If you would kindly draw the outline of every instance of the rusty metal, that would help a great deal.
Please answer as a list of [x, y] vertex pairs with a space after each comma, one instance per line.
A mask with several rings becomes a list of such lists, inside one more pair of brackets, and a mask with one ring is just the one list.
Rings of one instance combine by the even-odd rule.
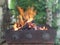
[[55, 38], [56, 34], [56, 30], [51, 27], [48, 27], [48, 30], [43, 30], [45, 31], [39, 30], [30, 29], [28, 30], [27, 28], [24, 30], [13, 31], [13, 29], [6, 30], [5, 34], [5, 38], [7, 43], [13, 43], [13, 44], [17, 43], [21, 44], [22, 43], [26, 44], [24, 43], [54, 43]]

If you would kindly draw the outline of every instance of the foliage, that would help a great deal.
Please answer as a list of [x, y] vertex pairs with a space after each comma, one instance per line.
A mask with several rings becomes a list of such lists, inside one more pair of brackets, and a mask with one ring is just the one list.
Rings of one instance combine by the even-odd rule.
[[[12, 0], [11, 1], [11, 9], [15, 9], [14, 10], [16, 14], [17, 15], [18, 15], [18, 11], [16, 7], [19, 6], [23, 8], [25, 11], [29, 6], [32, 7], [33, 6], [37, 12], [37, 14], [35, 18], [35, 22], [39, 23], [37, 24], [42, 23], [46, 23], [46, 20], [45, 21], [44, 16], [46, 18], [46, 10], [45, 12], [46, 1], [44, 0], [14, 0], [16, 1]], [[40, 18], [41, 16], [41, 20]], [[38, 20], [38, 18], [39, 18], [39, 19]]]
[[8, 0], [8, 8], [11, 9], [15, 9], [16, 4], [16, 0]]
[[39, 14], [42, 10], [44, 12], [45, 11], [45, 7], [44, 6], [46, 5], [45, 2], [46, 4], [45, 0], [39, 0], [41, 1], [37, 0], [19, 0], [21, 1], [17, 0], [17, 6], [19, 6], [25, 9], [26, 10], [28, 6], [32, 7], [31, 6], [35, 7], [35, 11], [36, 9], [38, 14], [39, 11]]
[[35, 23], [38, 24], [45, 24], [46, 22], [46, 18], [45, 14], [47, 13], [44, 12], [39, 13], [38, 15], [36, 15], [35, 19]]

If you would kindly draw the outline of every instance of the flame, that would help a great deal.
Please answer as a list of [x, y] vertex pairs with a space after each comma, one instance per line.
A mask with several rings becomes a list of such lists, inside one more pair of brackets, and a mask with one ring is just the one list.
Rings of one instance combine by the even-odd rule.
[[16, 31], [22, 27], [18, 27], [16, 22], [13, 26], [15, 31]]
[[34, 10], [34, 7], [28, 7], [26, 11], [24, 11], [24, 9], [20, 7], [17, 7], [17, 8], [19, 12], [19, 16], [18, 14], [17, 19], [18, 19], [13, 26], [15, 32], [16, 31], [19, 29], [23, 28], [24, 25], [28, 24], [29, 29], [30, 28], [34, 28], [36, 30], [48, 30], [48, 28], [44, 26], [43, 27], [39, 27], [34, 23], [31, 22], [33, 21], [36, 14], [36, 10]]
[[36, 12], [33, 7], [29, 7], [25, 12], [23, 9], [24, 8], [18, 7], [17, 6], [19, 13], [18, 17], [17, 15], [18, 20], [17, 21], [13, 26], [13, 27], [15, 31], [19, 29], [20, 28], [22, 28], [25, 24], [30, 22], [33, 21], [34, 18], [36, 14]]
[[27, 21], [27, 22], [31, 22], [34, 18], [36, 14], [36, 12], [32, 6], [30, 9], [30, 7], [26, 10], [25, 15], [26, 15], [25, 18]]

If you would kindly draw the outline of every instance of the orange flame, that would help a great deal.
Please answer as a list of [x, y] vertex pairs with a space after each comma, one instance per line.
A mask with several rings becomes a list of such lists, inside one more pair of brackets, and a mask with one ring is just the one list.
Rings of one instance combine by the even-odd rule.
[[20, 15], [19, 13], [19, 16], [17, 16], [18, 20], [17, 21], [13, 26], [13, 27], [15, 31], [18, 30], [18, 29], [23, 27], [26, 23], [31, 22], [34, 18], [34, 17], [36, 14], [36, 12], [33, 7], [29, 7], [24, 13], [24, 11], [21, 7], [17, 7], [19, 11]]
[[29, 8], [25, 11], [24, 12], [23, 8], [19, 7], [17, 7], [19, 11], [19, 15], [16, 17], [18, 18], [17, 22], [13, 25], [14, 31], [18, 31], [16, 30], [23, 28], [24, 25], [27, 24], [28, 24], [29, 28], [34, 28], [36, 30], [48, 30], [48, 28], [44, 26], [43, 27], [39, 27], [34, 23], [31, 22], [33, 21], [36, 14], [36, 10], [34, 10], [34, 7], [27, 7]]

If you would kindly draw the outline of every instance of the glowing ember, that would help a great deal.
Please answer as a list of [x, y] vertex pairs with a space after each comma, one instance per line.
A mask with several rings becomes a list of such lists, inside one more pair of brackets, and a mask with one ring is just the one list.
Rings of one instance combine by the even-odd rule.
[[34, 23], [31, 22], [33, 21], [36, 14], [36, 9], [35, 11], [33, 7], [27, 7], [29, 8], [25, 11], [24, 12], [23, 8], [19, 7], [17, 7], [19, 11], [20, 14], [17, 16], [18, 19], [16, 23], [13, 25], [14, 31], [16, 31], [21, 28], [23, 28], [24, 25], [28, 24], [28, 28], [34, 28], [36, 30], [48, 30], [45, 26], [41, 27], [39, 27]]
[[44, 25], [41, 29], [41, 27], [38, 29], [43, 30], [48, 30]]

